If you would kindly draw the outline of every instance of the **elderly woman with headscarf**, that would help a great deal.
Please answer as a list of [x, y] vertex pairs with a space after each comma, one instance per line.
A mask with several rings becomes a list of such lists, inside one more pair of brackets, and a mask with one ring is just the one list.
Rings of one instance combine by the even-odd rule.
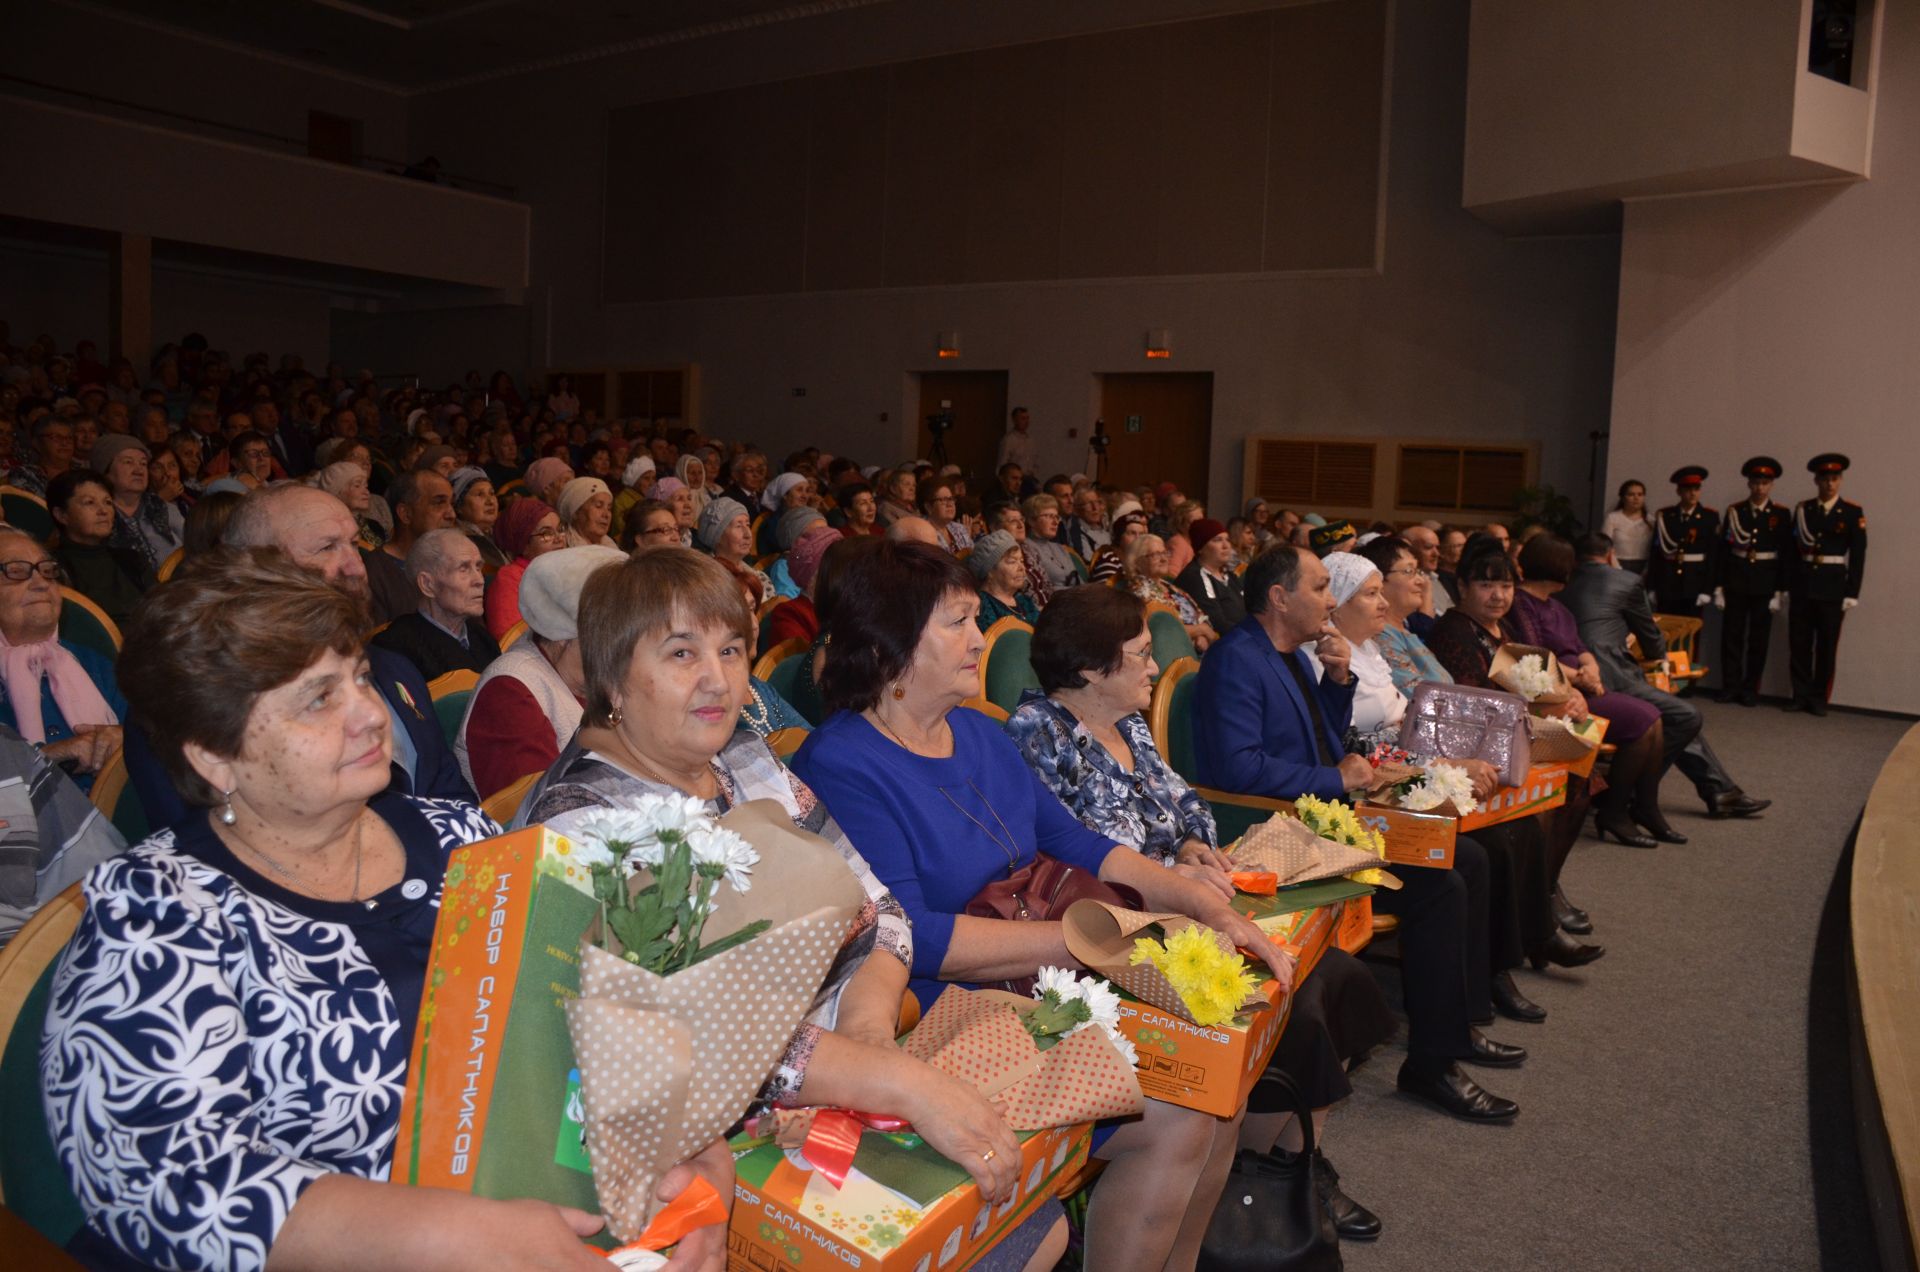
[[975, 543], [965, 563], [979, 582], [980, 609], [976, 619], [981, 631], [986, 631], [1002, 618], [1013, 617], [1032, 625], [1039, 619], [1040, 609], [1026, 588], [1026, 561], [1014, 536], [1008, 531], [998, 530], [984, 536]]
[[674, 475], [688, 490], [693, 511], [692, 515], [697, 519], [710, 500], [719, 494], [713, 483], [713, 474], [705, 460], [697, 452], [681, 455], [676, 462]]
[[605, 482], [596, 477], [582, 476], [570, 481], [561, 491], [556, 509], [561, 520], [567, 546], [616, 546], [611, 531], [613, 495]]
[[611, 547], [583, 546], [546, 552], [528, 564], [519, 583], [519, 604], [529, 630], [491, 663], [479, 681], [453, 747], [463, 773], [476, 790], [493, 794], [529, 773], [546, 769], [572, 739], [581, 721], [584, 704], [584, 675], [578, 643], [577, 608], [586, 578], [603, 565], [624, 560], [626, 555]]
[[510, 564], [511, 560], [493, 537], [499, 516], [499, 502], [492, 482], [483, 468], [475, 465], [455, 470], [451, 480], [458, 527], [479, 550], [483, 568], [490, 573]]
[[788, 551], [782, 564], [800, 590], [798, 595], [777, 606], [768, 616], [762, 644], [768, 649], [790, 639], [804, 639], [810, 646], [820, 635], [821, 621], [814, 602], [814, 588], [825, 552], [836, 543], [845, 541], [841, 535], [820, 518], [810, 525]]
[[780, 550], [776, 540], [778, 521], [782, 514], [791, 509], [812, 507], [815, 501], [813, 482], [803, 474], [795, 472], [784, 472], [771, 481], [760, 497], [761, 516], [754, 549], [763, 555]]
[[488, 585], [485, 608], [485, 621], [490, 633], [498, 640], [523, 618], [518, 597], [522, 579], [532, 560], [566, 545], [558, 513], [536, 497], [524, 496], [513, 501], [495, 523], [494, 540], [510, 561], [494, 574]]
[[694, 541], [694, 530], [697, 525], [698, 515], [694, 510], [694, 495], [686, 483], [676, 477], [662, 477], [654, 485], [654, 497], [674, 511], [681, 538], [680, 546], [691, 547]]
[[562, 489], [575, 478], [574, 470], [566, 460], [551, 455], [534, 461], [526, 470], [524, 492], [551, 507], [557, 503]]
[[795, 598], [802, 594], [805, 586], [793, 577], [787, 556], [803, 535], [816, 525], [827, 525], [827, 518], [819, 509], [811, 506], [800, 506], [787, 509], [772, 520], [774, 549], [783, 555], [775, 559], [767, 573], [773, 588], [773, 594], [785, 598]]
[[621, 475], [621, 489], [615, 494], [612, 507], [611, 534], [616, 542], [625, 540], [626, 518], [638, 504], [653, 497], [657, 476], [657, 467], [653, 457], [640, 452], [627, 461]]
[[709, 553], [727, 569], [740, 586], [750, 610], [755, 610], [773, 594], [772, 582], [767, 575], [747, 562], [747, 557], [754, 547], [751, 521], [746, 507], [730, 497], [723, 496], [710, 501], [700, 515], [695, 535], [696, 546]]

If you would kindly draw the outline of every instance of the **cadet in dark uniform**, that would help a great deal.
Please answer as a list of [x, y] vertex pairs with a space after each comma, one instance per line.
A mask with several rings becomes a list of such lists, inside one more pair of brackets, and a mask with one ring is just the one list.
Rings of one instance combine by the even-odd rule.
[[1815, 476], [1817, 496], [1796, 505], [1792, 522], [1797, 553], [1790, 577], [1789, 641], [1793, 699], [1784, 709], [1825, 716], [1834, 674], [1838, 640], [1845, 613], [1856, 606], [1863, 579], [1867, 540], [1864, 509], [1839, 497], [1842, 475], [1851, 463], [1845, 455], [1827, 452], [1809, 461], [1808, 468]]
[[1750, 499], [1730, 506], [1721, 517], [1714, 604], [1724, 610], [1720, 659], [1723, 685], [1717, 700], [1756, 706], [1759, 686], [1768, 655], [1773, 616], [1780, 608], [1788, 586], [1788, 574], [1794, 550], [1791, 512], [1770, 499], [1771, 489], [1784, 467], [1768, 455], [1751, 458], [1741, 470], [1748, 483]]
[[1682, 468], [1671, 474], [1679, 502], [1660, 510], [1655, 518], [1655, 540], [1647, 577], [1658, 613], [1694, 617], [1710, 602], [1715, 576], [1714, 558], [1718, 527], [1715, 511], [1700, 503], [1700, 490], [1709, 470], [1696, 465]]

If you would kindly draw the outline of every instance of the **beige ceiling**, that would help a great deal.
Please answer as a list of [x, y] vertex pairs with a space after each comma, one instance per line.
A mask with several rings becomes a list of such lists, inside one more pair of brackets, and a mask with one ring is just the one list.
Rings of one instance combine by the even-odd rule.
[[417, 91], [546, 65], [880, 3], [892, 0], [92, 0], [93, 7], [384, 83], [400, 91]]

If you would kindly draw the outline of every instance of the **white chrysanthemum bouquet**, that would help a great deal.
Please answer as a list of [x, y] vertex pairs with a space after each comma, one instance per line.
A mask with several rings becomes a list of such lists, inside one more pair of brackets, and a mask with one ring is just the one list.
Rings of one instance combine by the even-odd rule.
[[1407, 785], [1397, 798], [1399, 806], [1410, 811], [1426, 811], [1448, 807], [1454, 816], [1465, 816], [1478, 810], [1480, 805], [1473, 793], [1472, 783], [1464, 768], [1441, 761], [1426, 761], [1420, 777]]
[[1098, 1026], [1120, 1051], [1130, 1067], [1138, 1064], [1135, 1044], [1122, 1035], [1119, 1018], [1120, 999], [1108, 981], [1092, 976], [1081, 977], [1068, 969], [1049, 966], [1040, 968], [1032, 994], [1040, 1004], [1023, 1015], [1023, 1023], [1041, 1051], [1048, 1050], [1061, 1039]]

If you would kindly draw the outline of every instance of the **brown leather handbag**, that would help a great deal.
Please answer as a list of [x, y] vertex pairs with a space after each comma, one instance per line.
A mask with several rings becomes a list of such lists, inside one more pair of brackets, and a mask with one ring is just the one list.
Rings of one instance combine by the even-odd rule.
[[[964, 912], [969, 916], [1004, 920], [1041, 922], [1058, 920], [1075, 901], [1091, 899], [1130, 909], [1143, 909], [1143, 898], [1131, 886], [1107, 884], [1090, 872], [1043, 853], [1036, 853], [1033, 862], [1012, 872], [1007, 878], [989, 883], [968, 902]], [[1022, 996], [1029, 995], [1038, 977], [1031, 976], [992, 985]]]

